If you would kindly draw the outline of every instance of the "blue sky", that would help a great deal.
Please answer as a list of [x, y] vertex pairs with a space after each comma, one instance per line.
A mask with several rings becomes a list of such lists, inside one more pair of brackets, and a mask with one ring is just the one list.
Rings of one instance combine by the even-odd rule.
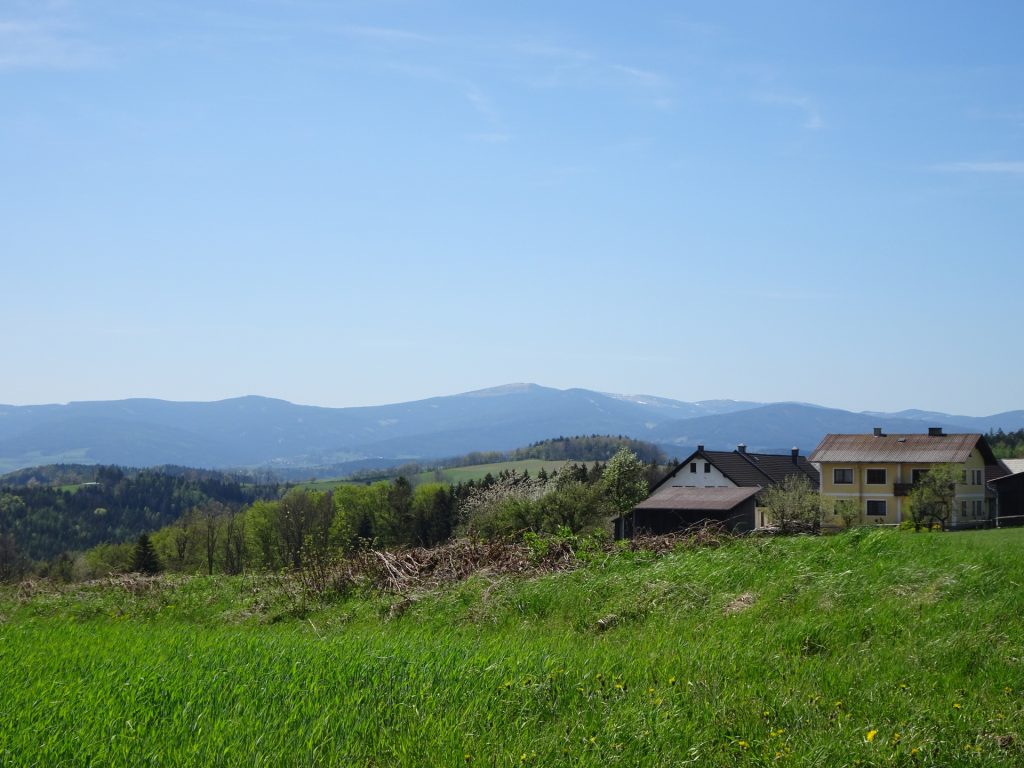
[[1024, 359], [1019, 350], [1024, 219], [1024, 6], [1018, 2], [498, 3], [384, 0], [373, 2], [164, 2], [0, 0], [0, 317], [5, 347], [0, 402], [15, 404], [143, 396], [205, 400], [253, 393], [331, 407], [394, 402], [520, 381], [685, 399], [802, 400], [858, 410], [915, 407], [979, 414], [1024, 407]]

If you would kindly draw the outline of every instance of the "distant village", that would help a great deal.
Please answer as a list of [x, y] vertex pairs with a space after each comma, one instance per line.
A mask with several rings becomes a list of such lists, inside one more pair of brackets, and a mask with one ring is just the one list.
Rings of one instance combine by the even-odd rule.
[[771, 529], [780, 524], [766, 498], [779, 489], [805, 487], [817, 495], [816, 513], [822, 529], [840, 529], [851, 525], [920, 526], [923, 518], [915, 514], [915, 489], [921, 487], [927, 475], [941, 468], [952, 477], [940, 490], [943, 496], [941, 513], [928, 518], [929, 525], [951, 530], [1024, 524], [1024, 459], [997, 459], [983, 434], [949, 434], [936, 426], [921, 434], [888, 434], [876, 427], [872, 434], [828, 434], [806, 458], [795, 446], [789, 455], [754, 453], [741, 444], [733, 451], [706, 450], [703, 444], [679, 463], [653, 488], [647, 499], [614, 520], [617, 538], [628, 538], [640, 533], [660, 534], [683, 529], [707, 521], [716, 521], [737, 532]]

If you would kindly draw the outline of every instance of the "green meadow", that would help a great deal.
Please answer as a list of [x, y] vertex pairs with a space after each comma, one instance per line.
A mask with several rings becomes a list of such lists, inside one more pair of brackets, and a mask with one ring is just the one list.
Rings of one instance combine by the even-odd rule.
[[[521, 460], [472, 465], [421, 472], [410, 477], [410, 482], [414, 485], [435, 482], [454, 484], [471, 480], [477, 481], [482, 479], [488, 474], [495, 476], [504, 471], [528, 472], [535, 477], [542, 468], [549, 474], [559, 470], [567, 463], [574, 462], [534, 459]], [[319, 491], [331, 490], [339, 486], [359, 482], [346, 479], [321, 479], [298, 484], [302, 488]], [[575, 462], [585, 464], [589, 462]]]
[[574, 570], [528, 578], [479, 574], [433, 593], [398, 595], [364, 592], [321, 602], [300, 599], [286, 576], [125, 578], [74, 586], [25, 585], [0, 592], [0, 764], [15, 766], [608, 766], [1020, 766], [1024, 754], [1024, 530], [924, 534], [862, 529], [830, 537], [741, 539], [716, 548], [688, 547], [663, 555], [625, 550], [591, 555]]
[[[528, 472], [535, 477], [542, 469], [549, 474], [558, 471], [567, 463], [573, 462], [535, 459], [520, 460], [474, 465], [462, 467], [450, 468], [420, 473], [414, 477], [413, 483], [432, 482], [441, 482], [454, 484], [471, 480], [481, 480], [488, 474], [495, 476], [504, 471], [514, 471], [519, 473]], [[579, 463], [588, 464], [588, 462], [575, 462]]]

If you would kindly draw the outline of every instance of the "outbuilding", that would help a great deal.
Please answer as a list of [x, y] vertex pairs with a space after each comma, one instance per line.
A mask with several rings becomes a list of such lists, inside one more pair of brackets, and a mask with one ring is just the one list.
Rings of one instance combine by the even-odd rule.
[[651, 496], [628, 512], [615, 519], [615, 535], [617, 539], [634, 537], [635, 533], [662, 534], [683, 530], [694, 525], [709, 521], [722, 523], [727, 529], [738, 533], [755, 529], [755, 497], [762, 490], [761, 486], [748, 487], [668, 487]]

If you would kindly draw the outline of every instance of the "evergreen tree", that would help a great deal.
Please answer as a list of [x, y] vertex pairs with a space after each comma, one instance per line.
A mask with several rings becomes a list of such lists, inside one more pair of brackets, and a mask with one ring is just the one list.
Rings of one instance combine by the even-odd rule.
[[135, 572], [152, 575], [160, 572], [162, 567], [152, 543], [147, 534], [141, 534], [138, 539], [135, 550], [132, 563], [132, 571]]

